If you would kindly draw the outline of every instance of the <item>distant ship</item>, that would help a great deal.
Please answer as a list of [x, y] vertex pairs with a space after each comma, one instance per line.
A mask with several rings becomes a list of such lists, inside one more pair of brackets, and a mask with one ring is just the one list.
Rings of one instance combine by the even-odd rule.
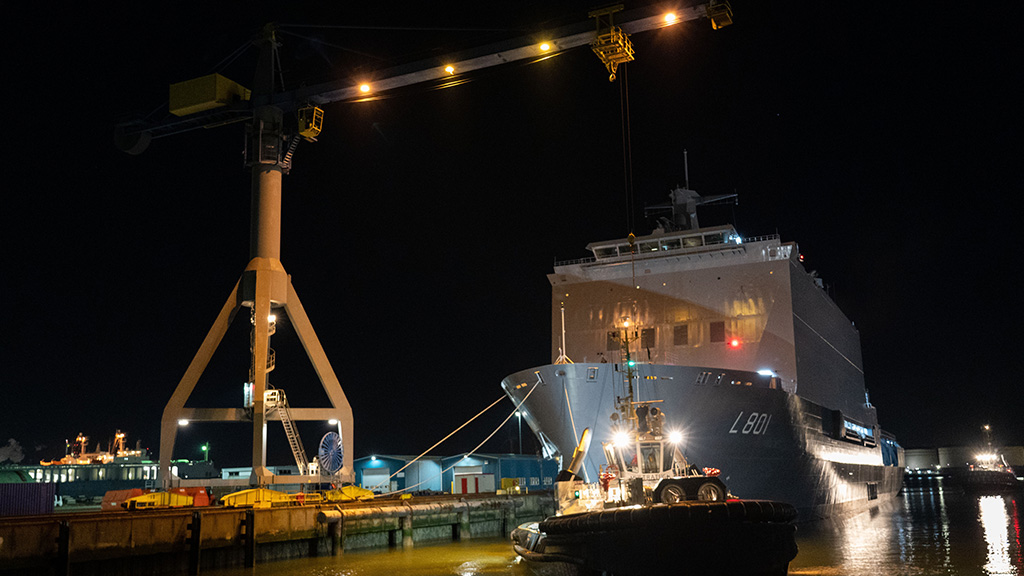
[[[118, 429], [108, 450], [102, 450], [98, 443], [93, 451], [89, 450], [89, 437], [79, 433], [74, 441], [67, 441], [65, 455], [59, 459], [41, 461], [37, 464], [19, 464], [3, 466], [3, 470], [11, 475], [9, 479], [0, 478], [0, 482], [17, 482], [52, 483], [57, 485], [56, 493], [62, 503], [68, 503], [73, 500], [83, 503], [99, 502], [108, 491], [138, 488], [149, 488], [157, 486], [158, 463], [151, 460], [148, 451], [137, 442], [135, 449], [126, 449], [126, 435]], [[205, 478], [220, 477], [211, 461], [192, 462], [179, 460], [173, 462], [172, 471], [181, 477]]]
[[[610, 442], [616, 430], [616, 400], [631, 394], [634, 401], [649, 401], [663, 413], [665, 429], [683, 432], [681, 447], [689, 460], [718, 468], [730, 491], [738, 497], [783, 501], [797, 507], [802, 519], [826, 517], [895, 495], [900, 490], [904, 463], [903, 450], [892, 435], [882, 430], [866, 391], [858, 331], [827, 294], [820, 279], [805, 270], [796, 243], [782, 243], [777, 235], [742, 239], [733, 226], [699, 227], [696, 207], [729, 197], [703, 197], [684, 186], [670, 192], [671, 202], [652, 235], [591, 243], [589, 258], [557, 263], [548, 278], [552, 286], [552, 363], [508, 375], [501, 384], [541, 442], [546, 457], [569, 458], [587, 427], [598, 441]], [[595, 483], [605, 469], [601, 450], [590, 450], [580, 475]]]

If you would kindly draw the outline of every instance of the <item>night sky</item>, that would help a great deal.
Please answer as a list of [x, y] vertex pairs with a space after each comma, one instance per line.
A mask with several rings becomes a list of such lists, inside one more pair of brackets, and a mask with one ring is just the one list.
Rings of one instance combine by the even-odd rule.
[[[1006, 38], [980, 15], [949, 7], [734, 0], [735, 25], [713, 33], [706, 19], [634, 36], [638, 61], [627, 66], [632, 202], [626, 192], [620, 90], [586, 46], [539, 63], [490, 68], [455, 88], [410, 87], [377, 102], [329, 104], [320, 142], [300, 146], [284, 186], [282, 259], [353, 408], [357, 457], [377, 453], [418, 454], [499, 397], [504, 375], [550, 361], [549, 273], [555, 260], [585, 257], [588, 242], [623, 237], [630, 231], [649, 233], [641, 207], [665, 201], [669, 189], [684, 182], [683, 151], [688, 149], [691, 187], [705, 195], [737, 192], [739, 205], [702, 213], [702, 225], [732, 222], [747, 236], [777, 233], [798, 246], [861, 334], [866, 381], [882, 424], [907, 448], [980, 443], [982, 424], [991, 424], [997, 444], [1024, 445], [1019, 291], [1021, 71]], [[337, 77], [359, 79], [370, 71], [517, 36], [549, 26], [587, 20], [587, 3], [493, 2], [475, 9], [282, 3], [266, 10], [182, 9], [154, 16], [150, 4], [99, 13], [79, 5], [57, 13], [39, 3], [6, 7], [4, 75], [5, 124], [0, 335], [0, 447], [15, 439], [27, 463], [63, 455], [64, 441], [82, 432], [105, 445], [117, 428], [156, 451], [163, 408], [248, 260], [250, 177], [242, 162], [242, 124], [158, 139], [140, 156], [125, 155], [113, 146], [113, 127], [125, 113], [166, 113], [167, 84], [207, 74], [269, 21], [282, 23], [284, 81], [289, 88]], [[248, 366], [248, 314], [240, 313], [192, 397], [192, 406], [238, 406]], [[278, 366], [270, 378], [297, 406], [322, 405], [324, 396], [290, 326], [283, 320], [273, 340]], [[175, 457], [199, 458], [198, 443], [209, 441], [218, 465], [247, 465], [249, 427], [222, 424], [191, 427], [179, 436]], [[471, 449], [512, 410], [507, 400], [440, 450], [443, 455]], [[221, 72], [250, 86], [257, 51], [250, 49]], [[492, 452], [518, 449], [514, 418], [484, 448]], [[289, 464], [283, 433], [271, 423], [270, 464]], [[301, 428], [309, 452], [325, 429], [312, 424]], [[424, 30], [362, 30], [284, 25], [381, 26]], [[524, 429], [524, 452], [537, 450], [531, 434]]]

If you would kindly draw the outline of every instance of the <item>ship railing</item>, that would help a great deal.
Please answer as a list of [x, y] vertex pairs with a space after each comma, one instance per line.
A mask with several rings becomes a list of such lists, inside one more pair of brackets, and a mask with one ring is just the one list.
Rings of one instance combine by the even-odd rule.
[[767, 235], [763, 235], [746, 238], [742, 239], [744, 243], [762, 242], [764, 241], [779, 240], [780, 238], [779, 234], [771, 234]]
[[[724, 242], [712, 244], [707, 244], [699, 246], [666, 250], [660, 250], [656, 252], [636, 252], [635, 257], [638, 261], [669, 256], [689, 256], [729, 250], [743, 250], [742, 244]], [[579, 264], [588, 264], [598, 261], [595, 256], [563, 262], [555, 261], [555, 267]], [[602, 257], [601, 262], [618, 263], [630, 261], [630, 257], [627, 253], [622, 255]]]
[[591, 263], [596, 261], [596, 257], [586, 257], [577, 259], [561, 261], [555, 259], [554, 266], [564, 266], [580, 264], [586, 264]]

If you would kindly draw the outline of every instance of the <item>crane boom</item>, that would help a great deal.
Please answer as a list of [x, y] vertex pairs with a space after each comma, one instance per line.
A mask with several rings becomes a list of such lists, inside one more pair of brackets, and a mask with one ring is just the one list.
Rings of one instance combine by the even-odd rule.
[[[464, 74], [501, 64], [532, 59], [539, 60], [584, 45], [589, 45], [614, 75], [614, 66], [633, 59], [628, 35], [707, 16], [715, 29], [731, 22], [731, 11], [723, 0], [711, 0], [675, 13], [671, 20], [649, 8], [621, 14], [615, 27], [609, 15], [619, 12], [618, 6], [590, 13], [609, 17], [597, 20], [596, 30], [585, 23], [559, 28], [549, 34], [528, 36], [481, 47], [443, 59], [431, 59], [379, 71], [360, 85], [338, 80], [285, 92], [274, 92], [278, 62], [276, 28], [269, 24], [264, 30], [254, 84], [251, 91], [218, 75], [178, 84], [172, 91], [184, 100], [172, 103], [170, 117], [155, 123], [140, 119], [117, 124], [114, 142], [127, 153], [140, 154], [154, 138], [241, 121], [246, 121], [246, 164], [252, 172], [251, 203], [250, 260], [165, 408], [161, 419], [160, 476], [166, 487], [173, 481], [170, 465], [179, 423], [197, 418], [212, 421], [250, 421], [252, 425], [252, 486], [275, 482], [266, 464], [266, 442], [268, 374], [273, 368], [269, 339], [277, 308], [282, 310], [291, 321], [331, 405], [326, 409], [302, 408], [280, 413], [287, 430], [292, 420], [337, 420], [343, 451], [342, 480], [353, 480], [353, 414], [341, 385], [303, 309], [291, 281], [280, 260], [282, 176], [290, 170], [292, 156], [299, 141], [318, 136], [323, 115], [319, 105], [378, 97], [382, 93], [411, 85], [448, 80], [461, 84]], [[233, 319], [242, 306], [250, 308], [253, 327], [250, 370], [251, 410], [237, 411], [184, 406]], [[297, 461], [304, 461], [297, 435], [289, 434]], [[296, 122], [290, 129], [283, 118], [294, 113]]]
[[[164, 137], [200, 128], [208, 128], [251, 119], [254, 111], [263, 106], [272, 106], [287, 114], [310, 104], [320, 106], [337, 102], [353, 102], [375, 97], [395, 89], [423, 83], [442, 81], [494, 66], [532, 59], [540, 60], [591, 43], [596, 36], [592, 22], [582, 22], [561, 27], [546, 33], [540, 33], [478, 47], [443, 58], [424, 60], [377, 71], [363, 84], [354, 84], [349, 80], [334, 80], [285, 92], [254, 94], [250, 100], [239, 100], [224, 106], [180, 117], [170, 117], [160, 121], [129, 120], [118, 124], [116, 143], [125, 152], [139, 153], [151, 139]], [[674, 19], [666, 20], [664, 12], [656, 12], [651, 6], [625, 12], [617, 18], [619, 27], [628, 34], [635, 34], [705, 17], [711, 18], [716, 27], [724, 26], [715, 19], [716, 11], [721, 11], [723, 4], [714, 0], [673, 12]]]

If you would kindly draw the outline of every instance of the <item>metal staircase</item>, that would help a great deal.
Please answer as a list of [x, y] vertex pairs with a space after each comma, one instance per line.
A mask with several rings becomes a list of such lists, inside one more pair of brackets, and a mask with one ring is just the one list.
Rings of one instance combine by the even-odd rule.
[[264, 398], [266, 413], [270, 414], [276, 410], [282, 423], [294, 458], [299, 469], [299, 474], [304, 476], [308, 474], [309, 464], [296, 427], [291, 417], [289, 406], [284, 391], [279, 389], [265, 390]]

